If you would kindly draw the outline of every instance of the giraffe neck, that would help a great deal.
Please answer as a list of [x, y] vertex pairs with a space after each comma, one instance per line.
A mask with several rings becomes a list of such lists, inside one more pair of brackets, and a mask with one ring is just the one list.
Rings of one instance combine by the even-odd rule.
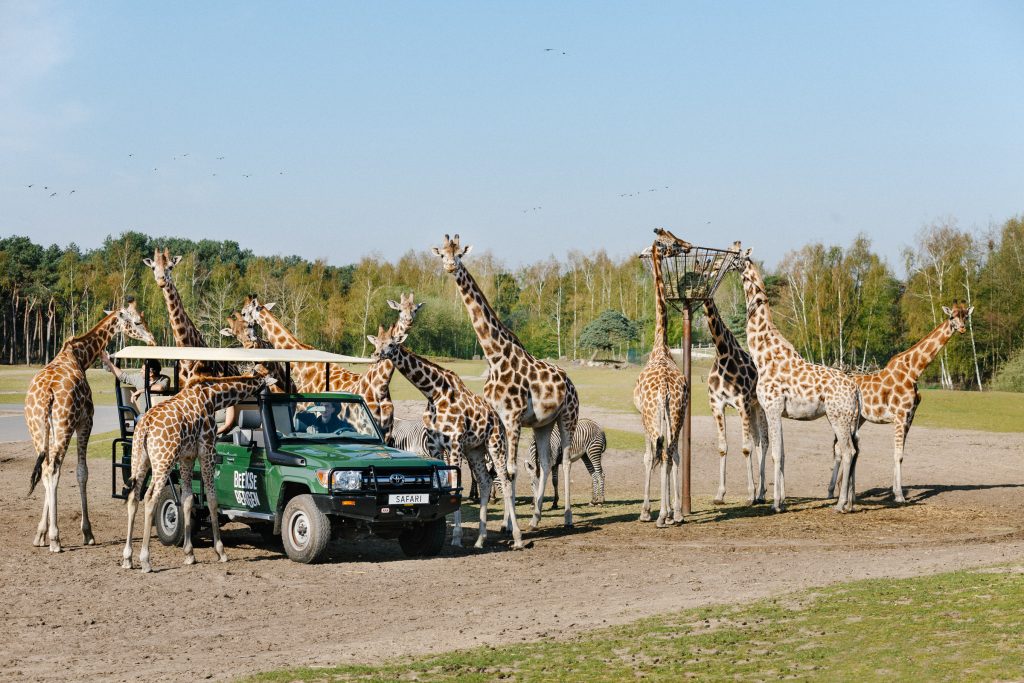
[[664, 284], [662, 279], [661, 260], [659, 252], [659, 246], [656, 242], [652, 247], [651, 254], [652, 269], [655, 287], [655, 330], [653, 342], [652, 354], [665, 355], [669, 353], [667, 322], [667, 309]]
[[367, 371], [360, 378], [361, 384], [367, 388], [376, 387], [387, 387], [395, 370], [395, 363], [389, 359], [381, 359], [371, 364]]
[[261, 308], [258, 312], [256, 317], [257, 321], [263, 329], [267, 337], [267, 339], [274, 348], [283, 349], [311, 349], [312, 347], [303, 343], [270, 312], [265, 308]]
[[398, 353], [394, 359], [395, 365], [401, 374], [421, 392], [426, 398], [431, 399], [437, 398], [450, 383], [450, 378], [446, 375], [450, 372], [410, 351], [404, 347], [400, 347]]
[[948, 318], [941, 323], [927, 335], [909, 349], [890, 361], [887, 367], [892, 367], [898, 362], [903, 365], [907, 375], [915, 382], [918, 378], [935, 358], [953, 335], [953, 328]]
[[161, 288], [169, 314], [169, 321], [172, 327], [172, 331], [177, 347], [205, 347], [206, 344], [202, 336], [185, 310], [179, 293], [172, 281], [167, 279], [165, 286]]
[[750, 353], [758, 367], [764, 367], [767, 361], [781, 350], [795, 353], [793, 346], [784, 338], [773, 323], [764, 282], [759, 272], [752, 264], [748, 264], [744, 273], [743, 284], [747, 309], [747, 342]]
[[739, 343], [732, 331], [726, 326], [714, 301], [709, 298], [704, 305], [710, 331], [712, 335], [719, 356], [726, 356], [732, 354], [735, 348], [739, 348]]
[[235, 377], [221, 379], [204, 385], [202, 391], [212, 403], [214, 410], [220, 410], [244, 400], [251, 398], [258, 389], [264, 378], [259, 377]]
[[516, 335], [503, 324], [489, 303], [472, 276], [460, 261], [454, 275], [475, 332], [485, 356], [491, 366], [499, 366], [508, 362], [511, 348], [525, 349]]
[[83, 370], [87, 370], [92, 365], [102, 349], [107, 346], [114, 333], [117, 326], [117, 311], [107, 315], [92, 329], [80, 336], [69, 339], [65, 344], [65, 348], [69, 349]]

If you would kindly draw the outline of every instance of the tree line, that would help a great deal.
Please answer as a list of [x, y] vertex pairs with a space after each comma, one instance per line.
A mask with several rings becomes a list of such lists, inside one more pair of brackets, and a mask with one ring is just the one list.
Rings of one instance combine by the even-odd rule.
[[[421, 354], [465, 359], [481, 353], [453, 281], [430, 250], [410, 251], [393, 262], [371, 255], [343, 267], [293, 256], [260, 256], [232, 241], [193, 240], [125, 232], [92, 249], [37, 244], [25, 236], [0, 238], [0, 363], [47, 363], [67, 337], [86, 332], [107, 310], [134, 295], [159, 343], [174, 344], [162, 295], [143, 259], [159, 248], [184, 257], [172, 274], [187, 310], [211, 346], [231, 344], [219, 331], [248, 292], [278, 304], [275, 313], [305, 342], [326, 350], [364, 356], [368, 351], [366, 336], [394, 319], [386, 300], [412, 290], [427, 306], [420, 311], [408, 343]], [[961, 230], [952, 219], [924, 226], [901, 255], [907, 276], [901, 280], [862, 234], [847, 246], [812, 243], [786, 254], [775, 269], [764, 273], [777, 325], [807, 359], [847, 369], [873, 369], [923, 336], [943, 320], [941, 308], [958, 299], [976, 307], [967, 336], [952, 340], [926, 374], [925, 381], [948, 387], [985, 387], [1004, 368], [1020, 367], [1024, 337], [1024, 219], [1015, 217], [984, 233]], [[590, 358], [596, 350], [637, 359], [650, 346], [654, 323], [653, 288], [647, 264], [634, 255], [614, 259], [603, 250], [577, 251], [512, 268], [485, 250], [468, 257], [467, 264], [503, 321], [513, 329], [530, 352], [538, 356], [571, 359]], [[730, 327], [743, 339], [745, 308], [738, 277], [728, 276], [715, 298]], [[711, 341], [699, 314], [694, 325], [695, 342]], [[668, 331], [673, 341], [681, 338], [681, 317], [673, 314]], [[625, 319], [610, 327], [608, 310]]]

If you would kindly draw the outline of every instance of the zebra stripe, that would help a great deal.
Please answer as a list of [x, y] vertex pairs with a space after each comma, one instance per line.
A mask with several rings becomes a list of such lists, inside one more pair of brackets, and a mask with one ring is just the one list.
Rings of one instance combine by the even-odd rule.
[[[601, 460], [607, 445], [605, 432], [597, 423], [587, 418], [579, 418], [569, 450], [571, 462], [575, 462], [582, 459], [584, 465], [592, 477], [592, 505], [599, 505], [604, 503], [605, 478]], [[554, 507], [558, 507], [558, 471], [561, 464], [561, 440], [560, 431], [556, 424], [550, 435], [550, 451], [553, 455], [552, 468], [552, 482], [554, 489]], [[536, 443], [531, 443], [530, 454], [525, 464], [528, 470], [536, 478], [539, 467]]]
[[395, 418], [393, 422], [392, 432], [389, 441], [389, 445], [400, 450], [424, 456], [430, 455], [427, 443], [427, 432], [421, 420], [408, 420]]

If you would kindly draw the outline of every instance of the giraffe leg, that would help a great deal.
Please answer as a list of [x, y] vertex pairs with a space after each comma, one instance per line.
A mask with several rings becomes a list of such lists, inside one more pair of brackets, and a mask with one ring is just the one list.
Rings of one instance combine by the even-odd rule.
[[43, 503], [41, 517], [33, 541], [33, 545], [37, 547], [44, 547], [48, 545], [47, 534], [49, 526], [49, 516], [48, 512], [49, 500], [50, 476], [51, 465], [48, 461], [44, 461], [42, 465], [41, 477], [40, 480], [43, 485]]
[[133, 441], [131, 464], [132, 468], [127, 501], [128, 527], [125, 545], [122, 555], [122, 567], [126, 569], [132, 569], [132, 543], [134, 524], [144, 482], [151, 463], [145, 444], [146, 438], [144, 433], [137, 433]]
[[652, 440], [649, 435], [645, 437], [644, 468], [645, 467], [643, 503], [639, 519], [639, 521], [644, 522], [651, 521], [650, 484], [651, 475], [654, 463], [653, 456], [654, 445]]
[[661, 495], [660, 510], [656, 523], [657, 527], [662, 528], [670, 524], [672, 519], [671, 512], [671, 498], [670, 490], [671, 480], [673, 473], [672, 469], [671, 446], [666, 444], [661, 455], [660, 490]]
[[855, 451], [850, 431], [850, 425], [836, 420], [836, 434], [839, 451], [842, 459], [841, 483], [839, 485], [839, 497], [834, 510], [844, 513], [852, 511], [853, 472]]
[[[534, 429], [534, 436], [538, 454], [538, 486], [537, 493], [534, 498], [534, 510], [530, 525], [530, 530], [535, 530], [540, 522], [543, 496], [551, 470], [550, 443], [550, 434], [553, 424], [549, 424]], [[510, 437], [510, 453], [512, 441]]]
[[718, 449], [720, 457], [719, 464], [719, 486], [713, 501], [714, 504], [723, 504], [726, 491], [726, 461], [728, 449], [726, 437], [726, 429], [724, 413], [724, 407], [721, 401], [715, 399], [711, 404], [711, 410], [716, 426], [718, 437]]
[[194, 456], [187, 459], [183, 458], [180, 462], [179, 472], [180, 476], [180, 495], [183, 530], [183, 541], [184, 565], [191, 565], [196, 563], [192, 539], [192, 528], [193, 510], [195, 499], [192, 482], [194, 467]]
[[827, 496], [830, 500], [834, 495], [842, 462], [842, 458], [838, 444], [838, 437], [834, 437], [833, 446], [833, 452], [834, 462], [831, 476], [828, 488]]
[[[451, 443], [447, 453], [447, 457], [446, 461], [449, 466], [461, 467], [462, 453], [461, 435], [457, 435], [451, 439]], [[453, 512], [453, 528], [451, 545], [454, 547], [462, 547], [462, 516], [461, 507]], [[479, 493], [483, 494], [484, 490], [483, 485], [479, 478], [479, 474], [475, 470], [472, 463], [470, 463], [470, 469], [478, 486]], [[481, 507], [485, 507], [485, 502], [482, 494], [479, 499]]]
[[668, 461], [672, 466], [672, 471], [669, 479], [672, 490], [672, 496], [673, 516], [670, 523], [679, 524], [684, 523], [682, 508], [681, 481], [680, 475], [681, 463], [681, 458], [678, 439], [673, 445], [669, 452], [670, 458]]
[[[214, 548], [220, 562], [227, 562], [228, 558], [221, 538], [219, 522], [219, 510], [214, 482], [214, 460], [215, 452], [213, 444], [213, 430], [211, 426], [207, 447], [200, 456], [200, 467], [204, 490], [211, 521], [211, 526]], [[186, 523], [190, 523], [189, 517], [186, 515]]]
[[[483, 461], [482, 453], [474, 453], [469, 456], [470, 460], [470, 465], [477, 474], [478, 479], [480, 486], [480, 490], [488, 492], [492, 491], [492, 482], [491, 475], [486, 465]], [[478, 549], [483, 549], [487, 534], [487, 508], [489, 503], [490, 495], [489, 493], [485, 496], [481, 496], [479, 508], [479, 531], [477, 540], [473, 546]]]
[[[563, 494], [565, 526], [569, 528], [573, 527], [573, 521], [571, 499], [571, 471], [572, 459], [570, 451], [571, 442], [574, 434], [569, 432], [569, 425], [570, 419], [563, 415], [559, 419], [556, 427], [560, 432], [560, 451], [559, 457], [563, 470], [563, 482], [564, 490]], [[557, 496], [557, 478], [553, 476], [553, 485]], [[573, 420], [571, 425], [574, 431], [577, 425]]]
[[903, 492], [901, 474], [906, 435], [909, 430], [909, 422], [905, 416], [900, 416], [894, 422], [894, 460], [893, 491], [895, 502], [900, 503], [906, 502]]
[[784, 509], [784, 484], [783, 480], [784, 462], [784, 454], [783, 435], [781, 422], [782, 406], [781, 401], [777, 401], [765, 409], [768, 428], [770, 449], [774, 465], [774, 472], [773, 511], [781, 513]]
[[[559, 475], [558, 473], [560, 462], [555, 461], [552, 465], [551, 470], [551, 478], [553, 493], [553, 501], [550, 509], [555, 511], [558, 507], [559, 499]], [[554, 452], [552, 452], [550, 457], [555, 458]]]
[[143, 534], [139, 558], [142, 572], [147, 573], [152, 572], [149, 548], [153, 524], [153, 516], [156, 500], [165, 485], [167, 475], [157, 477], [156, 467], [151, 484], [144, 498], [145, 504], [143, 522]]
[[495, 425], [489, 432], [486, 448], [495, 469], [495, 478], [500, 488], [503, 501], [503, 530], [507, 529], [511, 532], [513, 539], [513, 550], [523, 550], [522, 533], [517, 521], [515, 511], [514, 486], [514, 479], [509, 478], [506, 460], [508, 456], [506, 451], [507, 445], [504, 433]]
[[63, 456], [61, 451], [59, 459], [55, 459], [49, 473], [49, 486], [45, 491], [48, 500], [46, 506], [48, 518], [48, 532], [49, 550], [53, 553], [60, 553], [62, 549], [59, 536], [59, 530], [57, 524], [57, 492]]
[[87, 454], [88, 441], [92, 430], [93, 420], [93, 412], [91, 402], [78, 428], [76, 442], [78, 459], [76, 472], [82, 509], [82, 516], [81, 527], [85, 545], [95, 545], [95, 540], [91, 528], [88, 511], [87, 488], [88, 477]]
[[754, 410], [750, 403], [741, 398], [739, 405], [739, 413], [741, 417], [742, 443], [742, 452], [745, 458], [748, 487], [747, 505], [753, 505], [756, 499], [752, 452], [754, 443], [754, 433], [756, 429]]
[[758, 455], [759, 482], [758, 489], [754, 502], [762, 505], [766, 499], [766, 483], [765, 468], [768, 457], [769, 443], [767, 422], [764, 412], [759, 403], [756, 403], [754, 409], [756, 418], [755, 422], [757, 433]]

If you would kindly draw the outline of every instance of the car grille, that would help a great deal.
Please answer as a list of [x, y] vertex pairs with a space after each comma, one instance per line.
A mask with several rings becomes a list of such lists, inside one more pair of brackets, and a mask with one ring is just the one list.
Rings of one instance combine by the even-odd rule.
[[434, 488], [434, 482], [432, 481], [433, 471], [428, 469], [411, 470], [375, 469], [371, 472], [364, 475], [363, 484], [365, 489], [373, 490], [376, 483], [376, 490], [384, 492], [401, 492], [414, 490], [430, 489]]

